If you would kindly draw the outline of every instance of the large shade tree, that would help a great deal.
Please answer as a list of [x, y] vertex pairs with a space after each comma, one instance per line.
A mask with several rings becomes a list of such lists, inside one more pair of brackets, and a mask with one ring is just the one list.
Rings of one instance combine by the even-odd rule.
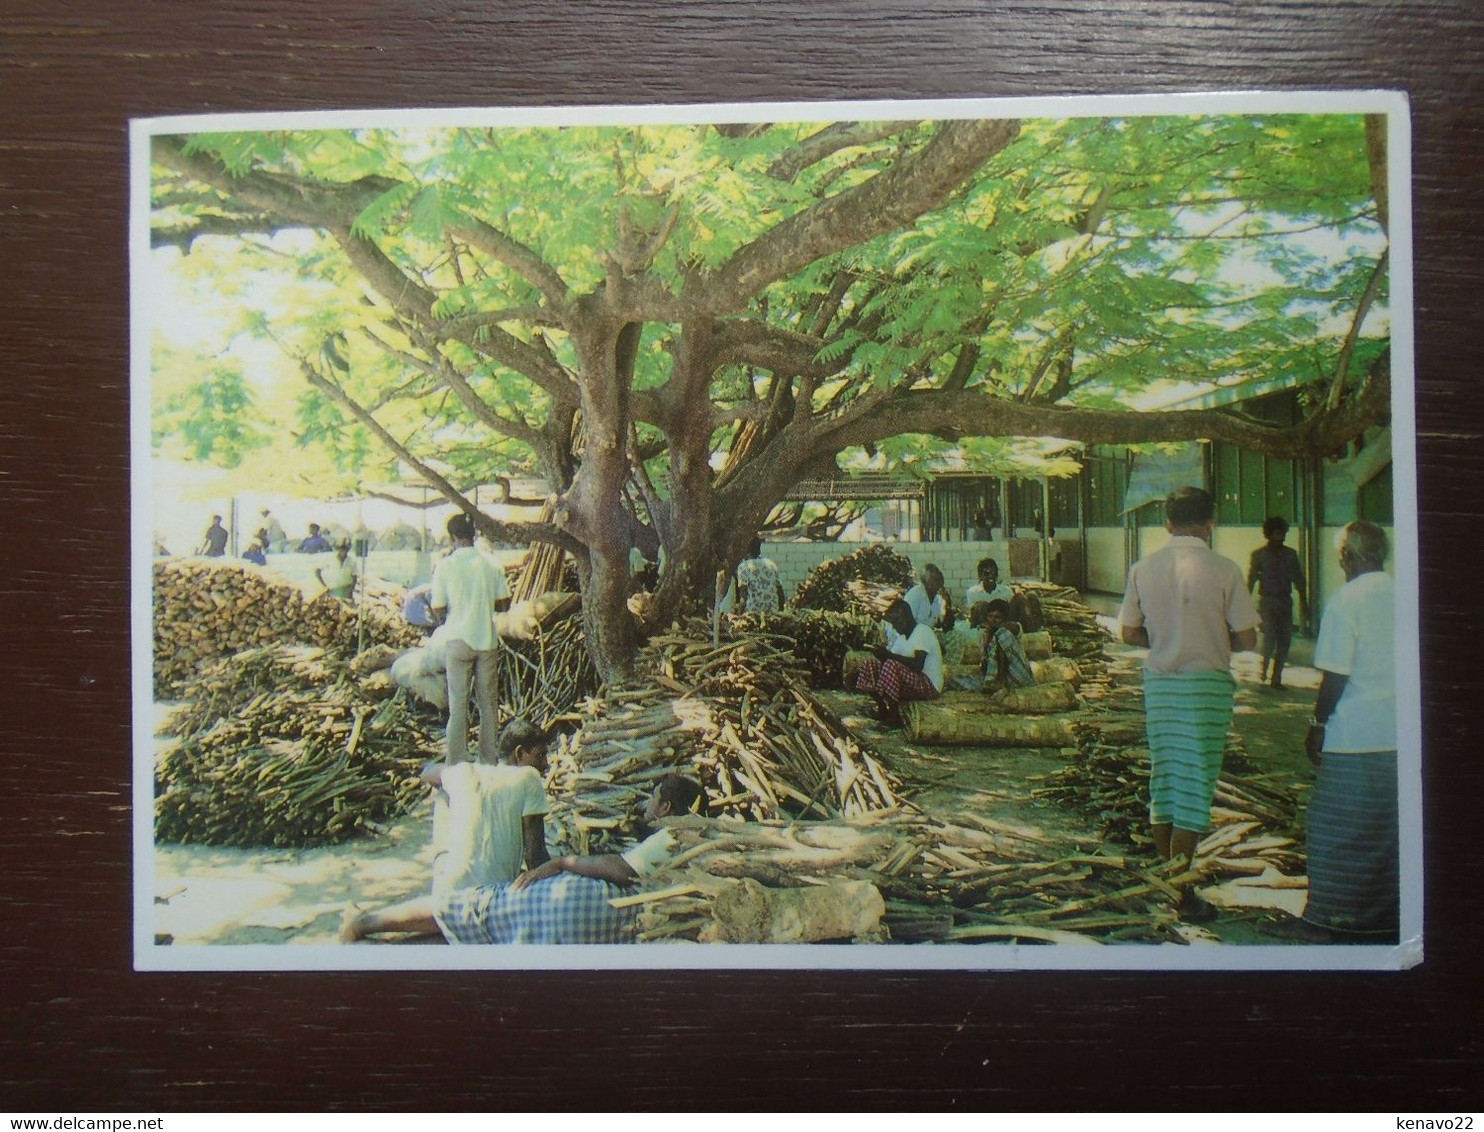
[[[580, 564], [590, 645], [605, 674], [625, 672], [638, 640], [730, 565], [794, 483], [899, 444], [970, 446], [987, 437], [1038, 436], [1100, 444], [1214, 438], [1284, 457], [1334, 452], [1388, 408], [1386, 335], [1360, 331], [1385, 300], [1387, 211], [1381, 127], [1356, 116], [1231, 116], [1030, 121], [986, 120], [311, 131], [161, 136], [153, 139], [153, 244], [190, 253], [295, 364], [303, 380], [295, 434], [363, 461], [376, 444], [472, 514], [462, 487], [516, 468], [540, 474], [558, 495], [552, 521], [512, 532], [475, 513], [483, 530], [561, 544]], [[1307, 420], [1284, 428], [1230, 410], [1151, 412], [1145, 399], [1160, 382], [1202, 387], [1279, 379], [1306, 389]], [[636, 517], [667, 551], [659, 588], [642, 621], [626, 605]], [[210, 378], [230, 394], [190, 402], [243, 416], [252, 392], [216, 366]], [[295, 278], [300, 302], [267, 302], [249, 279]], [[236, 453], [259, 434], [236, 427]]]

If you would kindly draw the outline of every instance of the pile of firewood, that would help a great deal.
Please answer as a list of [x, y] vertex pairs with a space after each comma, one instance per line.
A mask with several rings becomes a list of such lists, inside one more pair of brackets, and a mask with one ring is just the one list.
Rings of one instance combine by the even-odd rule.
[[1085, 670], [1095, 669], [1098, 663], [1106, 659], [1106, 646], [1111, 638], [1098, 622], [1096, 612], [1084, 603], [1075, 589], [1046, 583], [1030, 581], [1015, 584], [1018, 590], [1039, 600], [1043, 621], [1042, 628], [1052, 634], [1057, 654], [1078, 660]]
[[760, 635], [771, 638], [775, 644], [787, 648], [806, 673], [810, 684], [814, 689], [842, 687], [842, 663], [847, 652], [861, 649], [879, 639], [881, 631], [878, 622], [871, 616], [822, 610], [786, 609], [775, 613], [742, 615], [733, 619], [730, 628], [737, 635]]
[[849, 821], [738, 821], [688, 817], [669, 823], [676, 841], [671, 862], [639, 892], [618, 901], [636, 909], [639, 938], [645, 942], [802, 942], [836, 939], [877, 942], [1097, 944], [1119, 942], [1185, 942], [1191, 937], [1175, 911], [1184, 890], [1225, 870], [1253, 878], [1266, 867], [1259, 842], [1212, 837], [1198, 851], [1195, 868], [1183, 872], [1183, 863], [1161, 865], [1143, 856], [1092, 851], [1056, 854], [1037, 832], [960, 813], [943, 822], [896, 807]]
[[913, 569], [911, 560], [886, 546], [877, 544], [820, 564], [797, 588], [791, 604], [797, 608], [825, 609], [843, 613], [857, 611], [848, 584], [857, 580], [878, 583], [904, 591], [912, 585]]
[[861, 579], [855, 579], [846, 584], [849, 610], [857, 615], [879, 620], [884, 619], [887, 611], [894, 602], [902, 597], [905, 592], [905, 587]]
[[578, 732], [562, 740], [552, 755], [551, 793], [563, 801], [550, 820], [559, 830], [556, 840], [582, 851], [600, 851], [630, 826], [630, 819], [661, 776], [676, 771], [696, 777], [706, 790], [709, 814], [767, 821], [794, 814], [823, 818], [858, 815], [899, 805], [901, 784], [826, 706], [808, 691], [794, 657], [768, 638], [753, 636], [714, 645], [700, 637], [673, 635], [653, 639], [639, 658], [642, 686], [610, 689], [582, 705]]
[[155, 830], [158, 841], [219, 845], [308, 847], [338, 842], [409, 812], [426, 794], [418, 775], [422, 763], [437, 754], [436, 721], [416, 709], [402, 694], [383, 700], [365, 689], [346, 663], [323, 649], [266, 645], [214, 663], [183, 686], [186, 704], [173, 715], [170, 726], [177, 739], [156, 758]]
[[496, 690], [502, 720], [520, 716], [543, 727], [571, 713], [576, 705], [597, 690], [600, 680], [587, 648], [582, 617], [576, 611], [550, 624], [532, 628], [527, 639], [504, 639], [496, 657]]
[[172, 558], [154, 566], [154, 671], [156, 695], [173, 699], [204, 663], [272, 643], [319, 645], [348, 655], [355, 652], [359, 643], [412, 647], [420, 636], [401, 616], [399, 588], [370, 579], [363, 580], [364, 594], [359, 608], [343, 603], [323, 592], [308, 601], [299, 587], [273, 571], [247, 564]]

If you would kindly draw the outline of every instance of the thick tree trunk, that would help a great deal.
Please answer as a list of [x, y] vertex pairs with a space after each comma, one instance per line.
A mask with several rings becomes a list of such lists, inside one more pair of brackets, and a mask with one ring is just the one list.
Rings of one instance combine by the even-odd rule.
[[628, 555], [630, 541], [622, 504], [622, 489], [627, 477], [628, 395], [641, 328], [636, 323], [617, 325], [599, 315], [576, 341], [582, 364], [582, 461], [558, 512], [558, 521], [589, 547], [583, 606], [588, 648], [600, 675], [606, 680], [619, 680], [630, 674], [637, 641], [635, 622], [627, 607], [630, 577]]
[[708, 319], [687, 324], [675, 351], [676, 362], [668, 390], [678, 411], [669, 412], [665, 435], [669, 448], [669, 530], [666, 545], [666, 567], [661, 576], [648, 626], [665, 626], [694, 599], [709, 605], [717, 563], [712, 535], [712, 491], [714, 472], [710, 465], [710, 413], [695, 411], [698, 406], [709, 408], [709, 388], [715, 366], [713, 351], [715, 324]]

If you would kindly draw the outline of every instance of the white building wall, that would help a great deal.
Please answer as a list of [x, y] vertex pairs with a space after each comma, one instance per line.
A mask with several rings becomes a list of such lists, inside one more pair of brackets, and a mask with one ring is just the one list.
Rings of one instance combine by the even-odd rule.
[[1127, 572], [1125, 561], [1125, 529], [1120, 527], [1089, 527], [1086, 531], [1086, 557], [1087, 589], [1094, 592], [1121, 593], [1125, 589]]

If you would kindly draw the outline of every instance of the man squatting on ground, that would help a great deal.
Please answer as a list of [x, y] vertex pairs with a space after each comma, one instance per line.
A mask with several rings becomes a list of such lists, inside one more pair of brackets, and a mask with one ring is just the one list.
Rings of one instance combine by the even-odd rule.
[[[348, 908], [341, 930], [340, 941], [350, 943], [380, 932], [441, 933], [450, 944], [614, 944], [635, 942], [635, 914], [633, 908], [614, 908], [609, 902], [627, 887], [657, 872], [673, 856], [674, 834], [662, 827], [626, 853], [557, 857], [520, 875], [513, 882], [458, 890], [440, 898], [420, 898], [370, 913]], [[661, 779], [643, 814], [646, 826], [693, 810], [703, 795], [699, 782], [673, 773]]]
[[1267, 542], [1252, 553], [1247, 578], [1248, 589], [1258, 585], [1259, 597], [1258, 606], [1261, 622], [1261, 681], [1268, 681], [1271, 661], [1271, 687], [1282, 687], [1281, 675], [1290, 650], [1294, 627], [1291, 590], [1296, 589], [1300, 600], [1301, 619], [1306, 623], [1309, 618], [1307, 592], [1301, 563], [1296, 551], [1283, 544], [1289, 525], [1281, 516], [1272, 516], [1265, 520], [1262, 529]]
[[[1186, 486], [1166, 499], [1167, 545], [1132, 566], [1120, 618], [1124, 643], [1149, 648], [1144, 675], [1145, 708], [1151, 762], [1150, 813], [1153, 840], [1159, 857], [1193, 859], [1196, 846], [1211, 824], [1210, 809], [1234, 710], [1235, 682], [1230, 670], [1231, 652], [1253, 650], [1258, 618], [1239, 565], [1214, 552], [1207, 544], [1216, 522], [1213, 496], [1201, 489]], [[1191, 917], [1204, 910], [1188, 891], [1180, 910]]]
[[468, 705], [472, 678], [479, 719], [479, 746], [482, 761], [492, 764], [496, 759], [496, 713], [494, 683], [498, 640], [493, 621], [494, 613], [509, 607], [509, 589], [502, 569], [474, 548], [474, 523], [467, 514], [457, 513], [448, 520], [447, 528], [454, 550], [435, 567], [431, 603], [434, 613], [445, 622], [445, 661], [450, 715], [446, 733], [448, 764], [465, 761], [468, 756]]
[[1396, 939], [1399, 926], [1399, 898], [1395, 625], [1395, 583], [1383, 568], [1388, 551], [1386, 534], [1373, 523], [1358, 521], [1344, 527], [1338, 554], [1347, 582], [1326, 605], [1313, 660], [1322, 677], [1305, 751], [1319, 769], [1306, 820], [1309, 894], [1304, 920], [1315, 928], [1314, 939], [1341, 941], [1356, 932]]

